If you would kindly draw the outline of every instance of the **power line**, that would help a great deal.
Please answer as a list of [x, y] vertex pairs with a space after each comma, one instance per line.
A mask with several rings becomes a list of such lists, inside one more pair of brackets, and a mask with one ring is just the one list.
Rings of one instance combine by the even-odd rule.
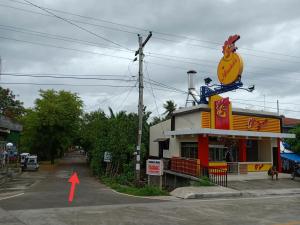
[[129, 60], [131, 61], [132, 59], [130, 58], [119, 56], [112, 55], [108, 54], [95, 52], [86, 50], [83, 50], [71, 48], [66, 47], [58, 46], [55, 45], [42, 43], [29, 41], [25, 40], [18, 39], [12, 38], [1, 36], [0, 37], [1, 39], [12, 40], [17, 42], [21, 42], [31, 44], [43, 46], [55, 48], [67, 50], [81, 52], [93, 54], [99, 55], [112, 57], [116, 58]]
[[63, 17], [59, 16], [52, 12], [42, 7], [31, 2], [27, 0], [22, 0], [24, 1], [31, 5], [44, 11], [56, 17], [57, 18], [62, 20], [82, 30], [99, 38], [106, 41], [118, 46], [125, 49], [129, 50], [131, 50], [126, 47], [125, 47], [120, 44], [105, 37], [98, 34], [83, 27]]
[[[107, 46], [107, 45], [101, 43], [101, 44], [80, 39], [76, 39], [71, 37], [59, 35], [55, 35], [47, 33], [36, 31], [31, 30], [13, 26], [1, 25], [0, 23], [0, 29], [8, 30], [11, 31], [21, 33], [38, 36], [51, 39], [60, 40], [68, 42], [70, 42], [92, 46], [100, 47], [110, 49], [128, 52], [134, 52], [132, 51], [126, 50], [111, 46]], [[217, 61], [200, 59], [188, 57], [174, 56], [166, 54], [162, 54], [149, 52], [145, 55], [150, 57], [157, 58], [170, 61], [174, 61], [191, 64], [204, 66], [211, 67], [215, 67], [215, 65], [211, 65], [193, 62], [181, 60], [179, 59], [185, 59], [195, 61], [202, 61], [209, 62], [218, 63]], [[273, 71], [278, 71], [278, 70], [287, 72], [298, 73], [300, 74], [300, 72], [296, 72], [279, 69], [270, 68], [266, 67], [262, 67], [256, 66], [256, 68], [261, 68]], [[250, 72], [249, 73], [259, 74], [263, 74], [265, 73], [255, 72]], [[210, 73], [207, 71], [203, 71], [202, 69], [202, 72], [206, 73]]]
[[60, 35], [56, 35], [48, 33], [21, 28], [19, 27], [11, 26], [0, 24], [0, 29], [6, 30], [14, 32], [22, 33], [45, 38], [70, 42], [92, 46], [110, 49], [116, 50], [130, 52], [134, 52], [132, 51], [121, 49], [117, 47], [105, 45], [106, 44], [82, 40], [83, 39], [77, 39], [72, 37]]
[[0, 84], [5, 85], [28, 85], [45, 86], [71, 86], [86, 87], [84, 86], [91, 87], [117, 87], [115, 88], [121, 87], [119, 88], [126, 87], [133, 87], [135, 86], [123, 85], [118, 85], [94, 84], [78, 84], [60, 83], [35, 83], [27, 82], [29, 83], [21, 82], [0, 82]]
[[[91, 17], [81, 15], [64, 11], [62, 10], [53, 9], [45, 7], [41, 7], [47, 10], [54, 11], [62, 13], [87, 19], [90, 19], [116, 25], [125, 27], [138, 30], [147, 31], [147, 29], [128, 25], [114, 22], [107, 20]], [[153, 33], [166, 36], [171, 36], [183, 39], [195, 41], [199, 42], [203, 42], [213, 44], [218, 46], [222, 46], [224, 44], [220, 42], [199, 39], [186, 36], [169, 33], [162, 32], [158, 31], [153, 31]], [[300, 58], [300, 56], [290, 55], [278, 52], [261, 50], [240, 47], [239, 49], [244, 50], [257, 52], [261, 52], [267, 54], [273, 54], [280, 55], [286, 57], [296, 58]], [[73, 21], [79, 23], [83, 23], [91, 25], [98, 26], [108, 29], [124, 32], [132, 34], [136, 34], [136, 32], [132, 32], [127, 30], [123, 30], [105, 26], [97, 24], [92, 24], [81, 21], [77, 21], [69, 19], [71, 21]], [[245, 53], [243, 53], [252, 56], [264, 58], [271, 60], [277, 60], [284, 61], [292, 63], [297, 63], [299, 62], [277, 59], [279, 58], [273, 58], [265, 56], [261, 56]], [[1, 4], [0, 6], [13, 8], [14, 9], [25, 11], [38, 14], [37, 12], [23, 9], [6, 5]], [[186, 44], [215, 50], [219, 50], [219, 48], [214, 48], [209, 46], [205, 46], [195, 45], [190, 43], [186, 43]], [[174, 42], [178, 42], [178, 40], [173, 40], [164, 38], [156, 37], [155, 38], [157, 39]], [[21, 4], [26, 4], [18, 1], [8, 0], [10, 1]], [[46, 14], [40, 14], [42, 15], [49, 16]]]
[[128, 77], [127, 75], [123, 75], [109, 74], [75, 74], [57, 73], [26, 73], [8, 72], [7, 72], [4, 74], [11, 75], [35, 75], [58, 76], [79, 77], [77, 76], [90, 77]]
[[[89, 25], [91, 26], [98, 27], [102, 28], [116, 31], [121, 32], [127, 33], [130, 34], [135, 34], [136, 36], [136, 32], [132, 32], [125, 30], [120, 29], [106, 26], [92, 23], [82, 21], [78, 20], [70, 19], [68, 20], [81, 24]], [[38, 12], [26, 9], [15, 7], [3, 4], [0, 4], [0, 7], [3, 7], [12, 9], [28, 13], [35, 14], [43, 16], [55, 18], [55, 17], [51, 15]]]
[[[259, 105], [252, 104], [240, 102], [240, 104], [238, 101], [234, 101], [237, 102], [239, 104], [253, 106], [272, 109], [278, 110], [277, 109], [276, 107], [272, 107]], [[292, 110], [290, 109], [280, 108], [281, 111], [285, 111], [296, 112], [300, 112], [300, 111]]]
[[3, 76], [23, 77], [27, 77], [42, 78], [46, 78], [63, 79], [68, 79], [85, 80], [99, 80], [104, 81], [102, 80], [109, 81], [122, 81], [131, 82], [136, 80], [129, 79], [111, 78], [102, 78], [90, 77], [66, 76], [48, 75], [38, 75], [22, 74], [18, 74], [2, 73]]

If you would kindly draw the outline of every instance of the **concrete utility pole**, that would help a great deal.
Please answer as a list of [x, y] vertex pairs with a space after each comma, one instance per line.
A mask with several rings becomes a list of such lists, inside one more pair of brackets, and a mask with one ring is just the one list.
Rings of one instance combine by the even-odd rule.
[[144, 89], [143, 82], [143, 56], [144, 58], [143, 49], [144, 47], [151, 37], [153, 32], [149, 32], [149, 34], [144, 42], [142, 36], [138, 34], [139, 48], [135, 53], [135, 56], [139, 55], [139, 95], [138, 114], [139, 119], [138, 130], [138, 137], [136, 151], [136, 181], [139, 182], [140, 180], [140, 158], [141, 142], [142, 138], [143, 118], [143, 87]]
[[277, 100], [277, 113], [279, 116], [279, 100]]

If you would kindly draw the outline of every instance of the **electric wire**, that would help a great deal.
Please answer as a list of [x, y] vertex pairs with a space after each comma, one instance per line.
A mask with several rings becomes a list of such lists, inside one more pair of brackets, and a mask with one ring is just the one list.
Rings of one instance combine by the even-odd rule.
[[111, 43], [122, 48], [129, 50], [128, 48], [123, 46], [120, 44], [105, 37], [87, 29], [65, 18], [57, 15], [54, 13], [42, 7], [31, 2], [27, 0], [22, 0], [33, 6], [42, 10], [43, 11], [47, 12], [48, 14], [52, 15], [57, 18], [66, 22], [80, 29], [103, 40]]
[[[145, 29], [118, 23], [115, 23], [107, 20], [103, 20], [85, 16], [79, 15], [74, 13], [70, 13], [60, 10], [51, 9], [46, 7], [41, 8], [46, 9], [52, 11], [56, 11], [67, 14], [84, 18], [87, 18], [101, 21], [102, 22], [113, 24], [120, 26], [130, 27], [136, 29], [144, 31], [148, 31]], [[221, 46], [223, 44], [218, 42], [213, 41], [203, 40], [180, 35], [161, 32], [157, 31], [153, 31], [153, 33], [159, 34], [161, 35], [179, 37], [183, 39], [209, 43], [216, 44]], [[270, 54], [274, 54], [293, 58], [300, 58], [300, 56], [290, 55], [282, 53], [271, 51], [267, 51], [248, 48], [244, 48], [240, 47], [239, 49], [244, 50], [259, 52]], [[292, 63], [299, 63], [295, 61], [284, 60], [277, 58], [251, 54], [245, 53], [243, 54], [256, 57], [259, 57], [271, 60], [275, 60], [284, 61]], [[189, 45], [201, 47], [215, 50], [219, 50], [219, 48], [215, 48], [208, 46], [204, 46], [196, 45], [189, 43], [185, 43]], [[178, 42], [178, 40], [174, 40], [163, 38], [158, 37], [154, 37], [154, 38], [162, 40], [174, 42]], [[0, 6], [6, 7], [10, 7], [15, 9], [22, 10], [26, 11], [26, 10], [18, 8], [5, 5], [1, 4]], [[116, 30], [120, 31], [135, 34], [137, 33], [124, 30]], [[113, 29], [117, 29], [115, 28], [101, 26], [104, 28]], [[76, 21], [78, 23], [85, 23], [81, 21], [80, 21]], [[30, 11], [32, 13], [36, 13], [38, 12]], [[21, 3], [17, 1], [12, 1], [12, 2], [16, 2]], [[74, 21], [74, 20], [69, 19], [71, 20], [69, 21]], [[89, 24], [92, 25], [97, 25], [95, 24]], [[47, 14], [43, 14], [41, 15], [45, 15]]]

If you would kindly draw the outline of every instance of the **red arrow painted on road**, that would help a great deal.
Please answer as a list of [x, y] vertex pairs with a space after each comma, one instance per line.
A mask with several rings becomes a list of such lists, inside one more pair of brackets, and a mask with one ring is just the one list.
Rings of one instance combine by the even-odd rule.
[[79, 184], [79, 180], [76, 172], [75, 171], [69, 179], [68, 182], [72, 183], [71, 184], [71, 186], [69, 196], [69, 202], [72, 202], [73, 200], [75, 189], [76, 184]]

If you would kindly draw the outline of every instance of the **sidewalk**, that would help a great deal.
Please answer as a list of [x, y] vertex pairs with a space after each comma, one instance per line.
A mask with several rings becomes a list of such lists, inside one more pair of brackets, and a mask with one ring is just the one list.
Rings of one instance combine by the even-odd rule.
[[195, 199], [212, 198], [235, 197], [260, 197], [264, 196], [285, 195], [291, 195], [300, 194], [300, 179], [294, 180], [282, 178], [278, 180], [264, 179], [253, 180], [255, 179], [245, 180], [237, 180], [228, 182], [228, 187], [215, 186], [205, 187], [181, 187], [174, 190], [170, 193], [172, 196], [183, 199]]
[[[246, 174], [238, 174], [240, 175], [234, 174], [228, 174], [228, 181], [237, 181], [254, 180], [262, 180], [271, 178], [267, 175], [267, 172], [263, 171], [265, 172], [250, 172]], [[291, 177], [291, 175], [289, 174], [283, 173], [279, 173], [279, 179], [290, 179]]]

